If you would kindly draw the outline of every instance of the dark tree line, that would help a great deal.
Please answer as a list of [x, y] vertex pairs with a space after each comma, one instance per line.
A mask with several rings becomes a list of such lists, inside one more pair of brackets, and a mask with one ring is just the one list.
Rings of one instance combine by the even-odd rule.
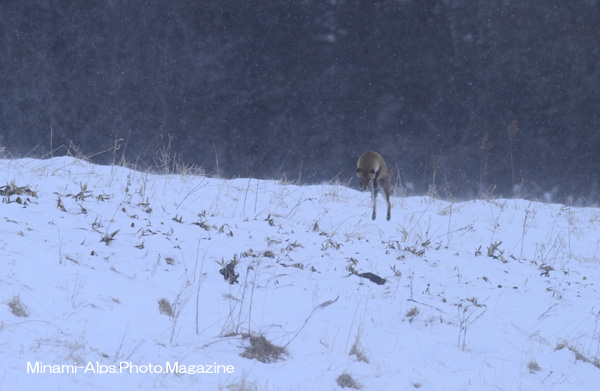
[[49, 156], [76, 150], [103, 164], [111, 161], [116, 140], [127, 159], [145, 167], [155, 165], [166, 150], [188, 164], [200, 165], [210, 172], [226, 177], [243, 176], [298, 179], [307, 184], [337, 178], [346, 183], [354, 174], [356, 159], [364, 150], [378, 150], [399, 173], [402, 186], [414, 195], [436, 190], [441, 197], [468, 198], [486, 194], [540, 198], [550, 193], [554, 200], [596, 204], [599, 198], [600, 91], [600, 1], [464, 0], [298, 0], [265, 2], [242, 0], [185, 1], [66, 0], [5, 1], [0, 4], [0, 145], [14, 156]]

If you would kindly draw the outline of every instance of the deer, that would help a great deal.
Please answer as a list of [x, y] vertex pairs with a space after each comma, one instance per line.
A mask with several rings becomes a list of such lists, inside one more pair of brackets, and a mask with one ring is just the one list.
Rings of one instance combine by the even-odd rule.
[[376, 200], [379, 190], [382, 189], [388, 207], [387, 212], [387, 220], [389, 221], [391, 217], [391, 205], [390, 201], [391, 185], [391, 179], [393, 175], [393, 171], [389, 169], [381, 155], [376, 152], [370, 151], [362, 154], [358, 160], [356, 173], [360, 181], [360, 185], [364, 189], [370, 186], [373, 205], [372, 221], [376, 219]]

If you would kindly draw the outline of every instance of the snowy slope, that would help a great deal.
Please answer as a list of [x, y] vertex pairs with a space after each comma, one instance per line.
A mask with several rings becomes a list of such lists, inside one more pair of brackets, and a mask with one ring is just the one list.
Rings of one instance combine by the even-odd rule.
[[[154, 175], [117, 167], [99, 166], [67, 157], [47, 160], [0, 160], [0, 189], [6, 194], [0, 207], [0, 389], [91, 390], [95, 389], [244, 390], [338, 390], [356, 387], [366, 390], [599, 390], [600, 386], [600, 299], [599, 282], [600, 209], [576, 208], [517, 200], [498, 200], [451, 203], [425, 197], [393, 198], [392, 221], [385, 221], [383, 199], [379, 198], [379, 219], [371, 221], [370, 195], [339, 185], [297, 186], [252, 179], [223, 180], [189, 175]], [[383, 286], [350, 273], [371, 273], [386, 280]], [[230, 277], [225, 271], [232, 260], [237, 262]], [[177, 362], [179, 373], [164, 373]]]

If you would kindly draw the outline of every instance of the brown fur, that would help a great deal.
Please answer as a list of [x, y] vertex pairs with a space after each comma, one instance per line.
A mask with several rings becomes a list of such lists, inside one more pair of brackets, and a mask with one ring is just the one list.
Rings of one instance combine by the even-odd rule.
[[387, 213], [387, 220], [390, 220], [391, 216], [391, 205], [390, 200], [392, 171], [388, 169], [384, 160], [377, 152], [369, 151], [361, 155], [357, 163], [357, 175], [360, 181], [360, 185], [364, 189], [370, 186], [373, 203], [373, 208], [372, 219], [376, 219], [376, 200], [379, 189], [383, 189], [383, 194], [388, 206]]

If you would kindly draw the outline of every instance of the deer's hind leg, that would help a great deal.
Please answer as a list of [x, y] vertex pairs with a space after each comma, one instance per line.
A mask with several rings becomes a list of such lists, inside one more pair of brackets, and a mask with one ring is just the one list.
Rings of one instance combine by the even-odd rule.
[[376, 204], [378, 192], [379, 191], [377, 187], [373, 186], [371, 190], [372, 199], [373, 207], [372, 220], [375, 220], [376, 218]]
[[389, 221], [391, 218], [391, 204], [388, 193], [387, 195], [386, 193], [386, 199], [388, 208], [387, 211], [387, 220]]
[[383, 190], [383, 194], [385, 199], [387, 203], [387, 220], [389, 221], [391, 218], [391, 203], [390, 199], [391, 191], [391, 184], [389, 178], [386, 178], [386, 180], [382, 182], [381, 187]]

